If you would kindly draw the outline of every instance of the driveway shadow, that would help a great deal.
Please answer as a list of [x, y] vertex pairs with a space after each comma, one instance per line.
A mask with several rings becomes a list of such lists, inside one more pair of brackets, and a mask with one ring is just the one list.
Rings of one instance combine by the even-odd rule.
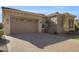
[[54, 35], [43, 33], [29, 33], [25, 34], [20, 34], [10, 35], [13, 37], [23, 40], [27, 41], [36, 46], [42, 49], [47, 46], [53, 44], [63, 41], [68, 40], [68, 38], [56, 35]]
[[0, 38], [0, 52], [8, 52], [7, 44], [9, 43], [9, 40]]
[[9, 40], [0, 38], [0, 47], [9, 43]]

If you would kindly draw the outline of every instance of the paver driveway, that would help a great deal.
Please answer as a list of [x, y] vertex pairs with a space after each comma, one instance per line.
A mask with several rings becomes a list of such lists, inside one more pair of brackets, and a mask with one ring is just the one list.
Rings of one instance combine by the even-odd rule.
[[43, 33], [29, 33], [25, 34], [19, 34], [8, 36], [4, 35], [4, 36], [8, 41], [9, 39], [9, 43], [7, 44], [8, 48], [8, 51], [17, 52], [31, 51], [29, 52], [37, 51], [79, 51], [79, 42], [75, 41], [77, 40], [67, 38], [62, 36], [54, 35]]

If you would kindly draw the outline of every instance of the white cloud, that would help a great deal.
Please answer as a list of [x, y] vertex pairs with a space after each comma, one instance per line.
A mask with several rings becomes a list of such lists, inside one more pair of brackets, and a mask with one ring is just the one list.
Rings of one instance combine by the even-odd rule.
[[68, 11], [67, 7], [63, 6], [56, 6], [58, 7], [53, 7], [52, 10], [60, 12], [64, 12]]
[[2, 14], [2, 9], [0, 9], [0, 14]]
[[76, 11], [69, 11], [69, 13], [76, 15], [78, 15], [79, 13], [79, 12], [75, 10]]
[[2, 22], [2, 18], [0, 18], [0, 24]]
[[[60, 5], [67, 6], [78, 6], [79, 5], [79, 1], [77, 0], [72, 0], [74, 1], [70, 0], [66, 1], [68, 0], [18, 0], [20, 1], [16, 0], [2, 0], [1, 5], [6, 6], [14, 6], [12, 5], [17, 6], [15, 5], [20, 6], [26, 6], [24, 5], [31, 6], [52, 6], [50, 5], [57, 6], [62, 6]], [[15, 4], [14, 5], [14, 3], [15, 3]]]
[[0, 7], [0, 22], [2, 22], [2, 9]]
[[39, 13], [46, 14], [52, 12], [49, 10], [23, 10], [26, 11], [30, 12]]
[[53, 9], [66, 9], [66, 7], [61, 6], [55, 7], [57, 6], [53, 7]]

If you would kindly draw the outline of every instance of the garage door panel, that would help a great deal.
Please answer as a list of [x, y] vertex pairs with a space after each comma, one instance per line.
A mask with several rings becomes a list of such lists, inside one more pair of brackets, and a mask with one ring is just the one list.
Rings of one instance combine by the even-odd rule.
[[[23, 21], [19, 21], [21, 20], [16, 21], [16, 19], [15, 19], [12, 24], [12, 33], [19, 33], [32, 32], [38, 32], [38, 21], [33, 19], [34, 20], [30, 19], [33, 21], [29, 21], [26, 19]], [[25, 22], [25, 20], [26, 20], [26, 21]]]

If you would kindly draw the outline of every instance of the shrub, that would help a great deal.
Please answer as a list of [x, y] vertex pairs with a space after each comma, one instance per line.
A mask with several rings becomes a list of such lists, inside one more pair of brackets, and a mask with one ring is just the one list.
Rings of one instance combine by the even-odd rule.
[[0, 38], [4, 33], [2, 29], [1, 28], [0, 31]]
[[55, 30], [54, 34], [58, 34]]
[[0, 29], [4, 28], [3, 27], [3, 24], [1, 22], [0, 24]]

